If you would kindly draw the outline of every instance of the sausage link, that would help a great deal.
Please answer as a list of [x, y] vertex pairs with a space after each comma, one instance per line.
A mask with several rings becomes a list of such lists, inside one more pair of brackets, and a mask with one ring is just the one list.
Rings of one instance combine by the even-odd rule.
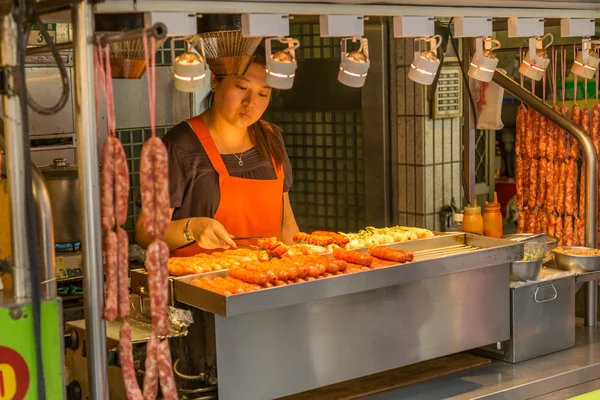
[[600, 155], [600, 104], [596, 104], [593, 108], [592, 115], [592, 130], [591, 128], [592, 135], [592, 139], [597, 155]]
[[558, 168], [554, 169], [559, 171], [558, 175], [559, 179], [559, 184], [556, 189], [557, 198], [556, 209], [557, 213], [561, 215], [565, 213], [565, 207], [566, 191], [568, 172], [568, 163], [558, 161]]
[[526, 206], [528, 202], [529, 195], [530, 189], [530, 174], [531, 160], [527, 158], [523, 158], [523, 198], [524, 206]]
[[582, 113], [582, 119], [581, 126], [584, 131], [589, 135], [591, 135], [591, 120], [590, 111], [587, 104], [586, 104]]
[[547, 232], [549, 236], [550, 235], [555, 236], [556, 220], [556, 216], [554, 213], [550, 213], [549, 217], [548, 230]]
[[134, 360], [132, 351], [131, 332], [131, 328], [126, 320], [124, 320], [120, 330], [119, 357], [127, 398], [130, 400], [143, 400], [143, 396], [138, 383], [134, 365]]
[[105, 319], [112, 322], [116, 319], [118, 307], [118, 288], [119, 284], [118, 269], [118, 254], [117, 235], [114, 231], [110, 230], [106, 232], [104, 239], [104, 250], [106, 266], [106, 296], [104, 314]]
[[532, 130], [533, 131], [532, 138], [532, 146], [533, 158], [537, 159], [539, 156], [539, 146], [538, 142], [540, 134], [540, 122], [542, 117], [539, 113], [535, 112], [534, 113], [533, 123]]
[[539, 162], [539, 171], [537, 201], [537, 207], [543, 207], [546, 201], [547, 169], [548, 162], [545, 158], [541, 158]]
[[534, 159], [530, 163], [530, 170], [529, 189], [528, 206], [530, 210], [536, 207], [537, 199], [537, 195], [538, 165], [538, 161]]
[[560, 239], [558, 245], [561, 246], [563, 245], [563, 219], [561, 215], [556, 216], [555, 231], [555, 236]]
[[563, 238], [563, 244], [566, 246], [572, 246], [573, 244], [573, 217], [569, 216], [570, 215], [565, 215], [564, 219]]
[[546, 233], [548, 232], [548, 228], [549, 222], [547, 213], [545, 212], [540, 211], [538, 215], [538, 232], [541, 233]]
[[120, 227], [117, 228], [118, 258], [118, 313], [120, 318], [124, 320], [128, 317], [130, 312], [129, 291], [128, 284], [129, 274], [128, 251], [129, 241], [127, 232]]
[[382, 260], [391, 261], [399, 263], [403, 263], [407, 261], [406, 254], [402, 251], [396, 250], [385, 247], [370, 247], [369, 250], [369, 255]]
[[296, 243], [306, 243], [311, 245], [320, 246], [327, 246], [334, 243], [334, 238], [329, 236], [325, 236], [311, 235], [303, 232], [299, 232], [294, 235], [293, 240]]
[[524, 206], [523, 197], [523, 180], [524, 178], [523, 161], [521, 157], [517, 155], [516, 162], [516, 205], [518, 210], [522, 210]]
[[153, 137], [146, 142], [142, 149], [140, 163], [140, 180], [142, 203], [142, 215], [145, 229], [148, 235], [152, 238], [160, 238], [165, 234], [169, 224], [170, 200], [168, 186], [168, 157], [166, 149], [163, 143], [159, 138]]
[[[169, 328], [167, 313], [168, 281], [168, 247], [163, 241], [155, 240], [148, 247], [146, 254], [146, 268], [148, 272], [148, 283], [150, 291], [150, 300], [153, 330], [157, 335], [164, 336], [168, 334]], [[166, 269], [166, 273], [162, 271]]]
[[115, 205], [114, 209], [115, 209], [116, 222], [118, 226], [126, 225], [127, 219], [128, 205], [130, 185], [130, 177], [125, 154], [123, 147], [120, 141], [116, 139], [115, 148], [114, 169], [115, 179]]
[[373, 261], [373, 257], [367, 254], [361, 253], [354, 251], [348, 251], [341, 249], [334, 249], [333, 254], [336, 259], [345, 261], [349, 263], [365, 266], [367, 267], [370, 266]]
[[115, 147], [118, 140], [113, 136], [108, 136], [103, 146], [102, 155], [102, 171], [101, 194], [101, 224], [103, 232], [112, 229], [115, 225], [115, 201], [114, 197], [115, 173]]
[[178, 395], [173, 370], [170, 349], [168, 339], [164, 339], [158, 346], [158, 366], [161, 390], [162, 395], [164, 400], [178, 400]]
[[566, 180], [565, 207], [565, 213], [568, 215], [576, 215], [576, 207], [577, 205], [575, 195], [576, 195], [576, 191], [577, 168], [575, 159], [570, 159], [567, 165], [568, 165]]
[[573, 241], [575, 246], [584, 246], [585, 234], [584, 220], [583, 220], [579, 218], [575, 218], [574, 229], [574, 236]]
[[538, 148], [538, 156], [541, 158], [545, 158], [547, 154], [547, 141], [548, 143], [547, 126], [548, 124], [546, 119], [542, 115], [538, 114], [538, 118], [539, 122], [537, 142], [539, 147]]
[[529, 233], [536, 233], [537, 229], [537, 213], [533, 210], [531, 210], [527, 212], [526, 232]]
[[527, 110], [522, 103], [517, 110], [516, 129], [515, 148], [515, 152], [517, 156], [525, 155], [526, 153], [524, 146], [525, 140], [525, 135], [527, 120]]
[[518, 218], [517, 223], [517, 233], [525, 233], [526, 231], [527, 214], [527, 210], [519, 210]]
[[[557, 158], [562, 161], [566, 160], [570, 151], [570, 134], [566, 133], [562, 128], [557, 127]], [[554, 110], [564, 115], [562, 116], [568, 117], [568, 108], [566, 107], [559, 108], [558, 106], [554, 106]]]
[[157, 396], [159, 379], [158, 374], [158, 365], [157, 361], [159, 340], [155, 332], [153, 332], [150, 337], [146, 349], [145, 372], [143, 384], [143, 395], [145, 400], [155, 400]]
[[527, 111], [527, 121], [525, 133], [525, 148], [526, 150], [525, 155], [530, 159], [534, 157], [534, 125], [536, 117], [536, 113], [531, 107]]
[[343, 247], [350, 242], [350, 239], [344, 235], [333, 232], [323, 231], [315, 231], [311, 233], [313, 234], [311, 235], [330, 237], [334, 239], [334, 243], [340, 246], [341, 247]]
[[557, 129], [556, 125], [552, 121], [547, 121], [547, 137], [546, 158], [552, 163], [555, 157], [556, 157], [557, 145], [556, 143]]
[[[572, 108], [572, 112], [571, 114], [572, 120], [576, 125], [582, 126], [582, 110], [578, 104], [574, 104]], [[577, 140], [571, 140], [570, 157], [573, 159], [577, 159], [579, 155], [579, 144]]]
[[549, 213], [553, 213], [555, 208], [555, 190], [556, 182], [554, 182], [555, 176], [554, 177], [555, 166], [552, 161], [548, 161], [546, 171], [546, 209]]
[[170, 199], [168, 175], [168, 152], [162, 140], [156, 137], [150, 139], [154, 144], [153, 156], [154, 170], [154, 182], [157, 212], [156, 219], [156, 227], [158, 238], [162, 237], [166, 234], [170, 221]]

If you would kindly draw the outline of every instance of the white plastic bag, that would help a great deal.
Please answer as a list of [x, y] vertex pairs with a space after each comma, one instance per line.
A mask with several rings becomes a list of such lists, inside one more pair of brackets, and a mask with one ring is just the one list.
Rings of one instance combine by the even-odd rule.
[[504, 90], [494, 82], [487, 83], [471, 79], [470, 85], [472, 94], [477, 108], [477, 115], [478, 119], [476, 128], [482, 130], [501, 130], [504, 126], [501, 118]]

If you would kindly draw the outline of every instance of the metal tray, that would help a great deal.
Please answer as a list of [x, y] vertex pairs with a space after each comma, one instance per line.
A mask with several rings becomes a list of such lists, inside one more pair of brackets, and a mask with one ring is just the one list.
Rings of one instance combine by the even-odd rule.
[[[173, 290], [174, 300], [224, 317], [228, 317], [262, 311], [345, 295], [408, 283], [450, 274], [504, 264], [509, 264], [514, 261], [523, 259], [523, 243], [468, 234], [437, 237], [388, 245], [387, 247], [415, 252], [415, 262], [351, 274], [326, 278], [304, 283], [271, 288], [252, 292], [226, 296], [191, 285], [190, 282], [201, 277], [226, 276], [229, 271], [223, 271], [173, 278]], [[362, 253], [368, 249], [360, 249]]]

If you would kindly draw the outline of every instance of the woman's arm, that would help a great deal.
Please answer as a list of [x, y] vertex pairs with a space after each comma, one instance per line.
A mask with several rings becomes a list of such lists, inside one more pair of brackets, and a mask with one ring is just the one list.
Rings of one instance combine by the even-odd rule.
[[[189, 224], [188, 229], [191, 235], [197, 242], [200, 247], [207, 249], [237, 247], [223, 226], [216, 220], [209, 218], [198, 217], [192, 219]], [[183, 233], [189, 218], [185, 218], [178, 220], [171, 220], [166, 233], [161, 239], [168, 245], [170, 250], [172, 251], [189, 243], [185, 238]], [[139, 245], [145, 249], [153, 241], [147, 234], [143, 226], [143, 217], [139, 215], [136, 225], [136, 238]], [[174, 210], [172, 207], [170, 211], [171, 219]]]
[[282, 238], [282, 242], [286, 244], [293, 244], [293, 236], [300, 231], [295, 219], [289, 198], [289, 193], [284, 191], [283, 198], [283, 219]]

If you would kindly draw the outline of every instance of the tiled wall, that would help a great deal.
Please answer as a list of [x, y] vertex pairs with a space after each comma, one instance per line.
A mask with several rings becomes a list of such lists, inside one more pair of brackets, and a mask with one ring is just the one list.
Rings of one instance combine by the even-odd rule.
[[462, 161], [462, 118], [429, 119], [429, 108], [425, 86], [413, 83], [407, 76], [413, 56], [413, 39], [396, 39], [398, 108], [397, 113], [398, 156], [399, 214], [398, 218], [399, 224], [441, 230], [441, 225], [439, 213], [443, 205], [449, 205], [454, 197], [457, 206], [462, 207]]

